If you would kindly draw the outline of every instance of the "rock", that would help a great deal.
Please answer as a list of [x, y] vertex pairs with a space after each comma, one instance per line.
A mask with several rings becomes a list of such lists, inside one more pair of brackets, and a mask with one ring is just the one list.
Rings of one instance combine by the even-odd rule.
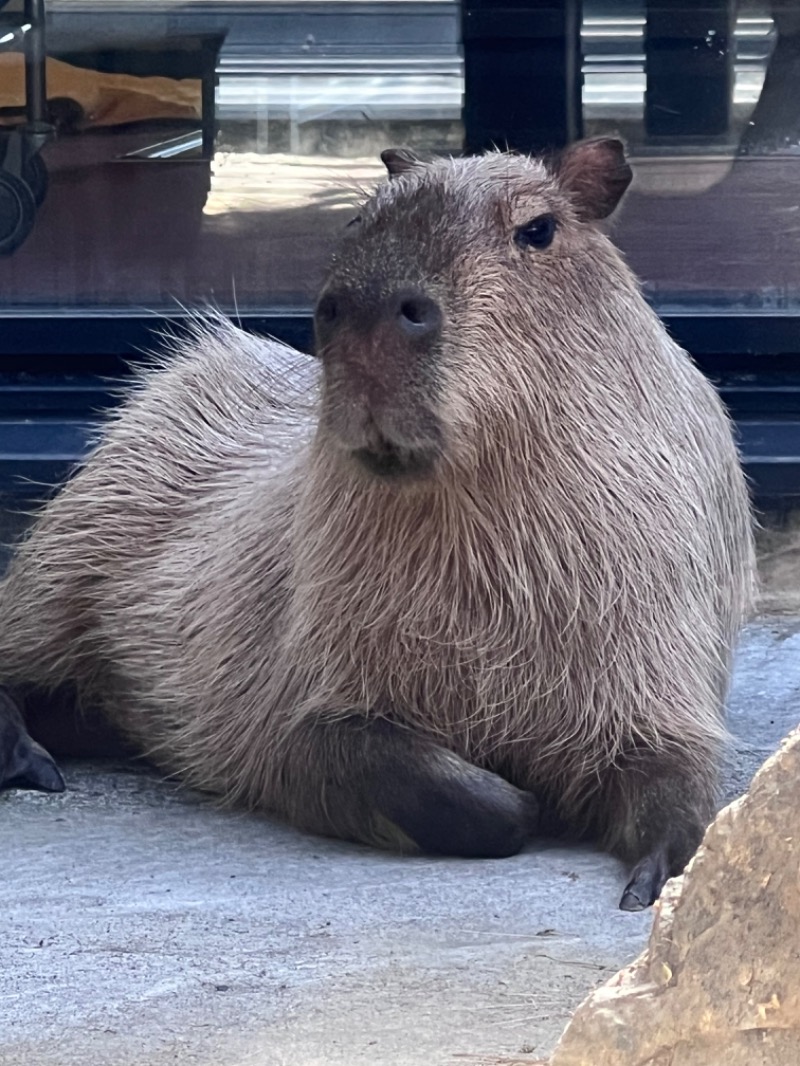
[[684, 875], [669, 882], [657, 909], [647, 949], [635, 962], [589, 996], [575, 1013], [552, 1056], [550, 1066], [798, 1066], [800, 1059], [800, 753], [799, 729], [784, 741], [779, 752], [764, 764], [747, 794], [720, 812]]

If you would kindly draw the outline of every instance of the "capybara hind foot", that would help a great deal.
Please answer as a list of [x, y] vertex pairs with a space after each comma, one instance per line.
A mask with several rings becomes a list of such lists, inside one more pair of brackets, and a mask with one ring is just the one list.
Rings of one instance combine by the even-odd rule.
[[624, 891], [619, 905], [621, 910], [633, 912], [643, 910], [651, 906], [659, 897], [664, 886], [670, 875], [666, 846], [660, 846], [636, 864], [632, 872], [631, 878]]
[[622, 770], [609, 791], [617, 806], [616, 812], [609, 811], [609, 822], [617, 825], [619, 834], [615, 850], [620, 857], [635, 864], [620, 901], [620, 909], [631, 912], [646, 909], [658, 899], [667, 880], [681, 873], [701, 843], [704, 832], [714, 813], [714, 778], [707, 774], [701, 774], [687, 766], [677, 768], [661, 755], [639, 751], [626, 772]]
[[424, 852], [442, 855], [481, 858], [500, 858], [515, 855], [538, 829], [539, 805], [534, 795], [520, 790], [497, 775], [468, 763], [451, 752], [431, 744], [409, 760], [402, 758], [402, 746], [373, 778], [373, 793], [376, 807], [383, 816], [396, 825]]
[[55, 762], [48, 752], [28, 734], [20, 711], [15, 701], [4, 689], [0, 688], [0, 790], [15, 788], [38, 790], [48, 792], [61, 792], [65, 790], [64, 780]]
[[[302, 794], [295, 797], [293, 820], [310, 828], [386, 847], [441, 855], [477, 858], [500, 858], [515, 855], [538, 829], [540, 807], [534, 795], [521, 790], [495, 774], [471, 764], [446, 748], [384, 719], [354, 716], [334, 721], [307, 723], [295, 737], [294, 756], [302, 760], [290, 776], [302, 784]], [[308, 767], [316, 768], [324, 785], [321, 805], [309, 804]]]

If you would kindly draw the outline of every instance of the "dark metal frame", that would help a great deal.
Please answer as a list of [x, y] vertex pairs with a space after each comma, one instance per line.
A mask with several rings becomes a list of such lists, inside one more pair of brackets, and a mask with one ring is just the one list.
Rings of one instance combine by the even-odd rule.
[[[101, 312], [87, 314], [53, 315], [17, 312], [11, 315], [0, 315], [0, 372], [30, 367], [30, 358], [51, 360], [54, 367], [66, 357], [112, 356], [135, 359], [159, 344], [163, 333], [181, 325], [187, 319], [183, 313], [167, 315]], [[663, 312], [660, 316], [676, 340], [710, 368], [724, 369], [719, 360], [724, 360], [732, 370], [754, 372], [762, 366], [753, 362], [754, 357], [769, 362], [771, 370], [800, 371], [800, 314], [688, 313]], [[311, 310], [275, 308], [258, 314], [246, 313], [235, 317], [245, 330], [276, 336], [301, 349], [308, 350], [311, 343]]]
[[581, 0], [468, 0], [463, 0], [461, 25], [464, 57], [465, 97], [463, 112], [466, 150], [472, 154], [496, 147], [536, 152], [561, 147], [582, 135], [581, 77]]
[[[34, 481], [48, 486], [60, 481], [87, 450], [90, 428], [118, 398], [116, 386], [163, 344], [164, 335], [185, 329], [186, 317], [95, 315], [70, 319], [68, 330], [62, 318], [32, 316], [0, 319], [4, 353], [0, 360], [0, 492], [32, 493]], [[717, 386], [737, 425], [744, 464], [759, 501], [766, 506], [800, 501], [800, 315], [771, 316], [709, 315], [663, 315], [667, 328]], [[240, 316], [240, 323], [245, 330], [277, 338], [301, 350], [312, 350], [312, 321], [310, 312], [276, 313]]]

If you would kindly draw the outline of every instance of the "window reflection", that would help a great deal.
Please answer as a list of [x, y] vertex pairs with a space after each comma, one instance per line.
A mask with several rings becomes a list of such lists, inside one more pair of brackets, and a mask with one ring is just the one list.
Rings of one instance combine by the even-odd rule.
[[[43, 0], [0, 0], [0, 227], [12, 225], [16, 178], [31, 190], [25, 206], [34, 219], [23, 239], [0, 246], [0, 285], [5, 311], [33, 309], [61, 313], [172, 309], [206, 300], [247, 313], [306, 308], [314, 297], [332, 240], [360, 192], [382, 176], [377, 153], [389, 144], [404, 143], [431, 154], [461, 151], [463, 84], [459, 5], [453, 0], [373, 0], [369, 3], [246, 0], [48, 0], [45, 25], [47, 102], [30, 143], [31, 29]], [[800, 0], [619, 0], [585, 0], [581, 35], [584, 132], [621, 132], [636, 162], [637, 182], [616, 224], [616, 237], [660, 310], [798, 310], [800, 303]]]
[[[29, 235], [12, 254], [0, 258], [0, 286], [6, 307], [60, 311], [166, 309], [203, 300], [254, 311], [307, 306], [318, 284], [333, 233], [362, 188], [380, 175], [377, 153], [391, 141], [411, 142], [434, 153], [460, 151], [461, 65], [458, 49], [458, 7], [452, 2], [367, 3], [173, 2], [166, 0], [49, 0], [47, 11], [47, 120], [55, 130], [41, 151], [50, 185]], [[0, 13], [10, 26], [0, 52], [0, 137], [5, 144], [25, 123], [24, 6], [12, 0]]]
[[[647, 85], [645, 67], [645, 37], [648, 7], [645, 0], [616, 4], [617, 14], [610, 5], [590, 4], [582, 27], [584, 85], [583, 96], [585, 115], [590, 122], [611, 118], [626, 125], [626, 136], [638, 139], [644, 131], [644, 107]], [[732, 102], [736, 127], [741, 127], [747, 120], [761, 93], [767, 64], [775, 43], [775, 28], [768, 2], [756, 8], [746, 8], [749, 14], [738, 14], [733, 23], [733, 68]], [[676, 12], [676, 24], [685, 24], [685, 13], [700, 10], [704, 16], [702, 43], [712, 47], [719, 31], [713, 24], [713, 15], [704, 4], [686, 4]], [[664, 5], [651, 5], [651, 10], [664, 9]]]
[[584, 113], [587, 133], [620, 130], [636, 158], [636, 184], [617, 223], [616, 236], [660, 311], [796, 312], [800, 305], [800, 7], [796, 0], [738, 4], [723, 0], [693, 4], [684, 0], [644, 0], [638, 5], [625, 4], [612, 11], [599, 2], [588, 5], [584, 27]]

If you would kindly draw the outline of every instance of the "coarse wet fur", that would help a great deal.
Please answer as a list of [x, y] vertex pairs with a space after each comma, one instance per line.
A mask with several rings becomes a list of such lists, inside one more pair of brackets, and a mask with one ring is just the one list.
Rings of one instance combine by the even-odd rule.
[[[157, 765], [232, 802], [274, 811], [306, 830], [378, 845], [476, 857], [512, 855], [533, 833], [558, 824], [597, 840], [634, 867], [621, 906], [646, 907], [690, 857], [714, 811], [732, 648], [750, 602], [754, 568], [748, 498], [728, 419], [713, 388], [669, 337], [598, 222], [614, 209], [631, 177], [619, 141], [580, 141], [549, 162], [508, 154], [422, 163], [406, 152], [383, 153], [390, 174], [346, 229], [317, 307], [317, 363], [277, 343], [246, 335], [221, 318], [206, 320], [142, 381], [107, 425], [89, 461], [43, 511], [0, 588], [0, 679], [12, 692], [74, 685], [84, 706], [100, 706]], [[17, 759], [12, 784], [25, 779], [30, 737], [5, 714]]]

